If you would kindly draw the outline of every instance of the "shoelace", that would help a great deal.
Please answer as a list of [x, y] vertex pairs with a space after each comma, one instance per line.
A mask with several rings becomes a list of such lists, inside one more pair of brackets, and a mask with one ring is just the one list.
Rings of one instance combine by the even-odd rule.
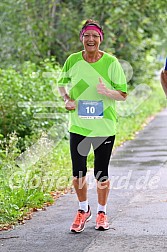
[[105, 217], [104, 213], [99, 213], [98, 216], [97, 222], [101, 224], [104, 224], [105, 221]]
[[78, 211], [77, 215], [74, 221], [75, 224], [80, 224], [81, 220], [82, 222], [83, 216], [83, 212]]

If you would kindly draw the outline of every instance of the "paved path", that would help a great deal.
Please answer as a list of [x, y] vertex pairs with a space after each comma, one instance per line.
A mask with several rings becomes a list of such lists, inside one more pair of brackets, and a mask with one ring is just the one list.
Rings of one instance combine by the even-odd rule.
[[69, 228], [73, 219], [78, 206], [75, 194], [68, 194], [63, 196], [52, 206], [45, 211], [35, 213], [33, 219], [29, 221], [24, 225], [18, 226], [13, 230], [0, 233], [0, 251], [3, 252], [66, 252], [99, 252], [103, 251], [122, 252], [130, 251], [137, 252], [167, 252], [167, 110], [164, 110], [141, 131], [134, 140], [127, 142], [116, 150], [111, 161], [110, 169], [112, 188], [109, 197], [108, 208], [108, 215], [111, 226], [110, 230], [104, 232], [100, 232], [94, 229], [97, 202], [95, 185], [90, 172], [89, 179], [90, 186], [89, 191], [89, 200], [93, 214], [93, 218], [86, 226], [85, 231], [80, 234], [74, 234], [69, 232]]

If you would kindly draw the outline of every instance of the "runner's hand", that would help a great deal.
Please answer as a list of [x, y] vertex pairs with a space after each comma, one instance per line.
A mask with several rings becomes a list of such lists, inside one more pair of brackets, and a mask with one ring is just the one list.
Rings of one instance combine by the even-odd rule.
[[107, 89], [101, 78], [99, 78], [99, 84], [97, 86], [97, 91], [98, 93], [103, 95], [107, 95], [108, 91], [107, 93]]
[[65, 108], [70, 111], [71, 110], [75, 110], [76, 109], [76, 105], [74, 100], [69, 99], [65, 101]]

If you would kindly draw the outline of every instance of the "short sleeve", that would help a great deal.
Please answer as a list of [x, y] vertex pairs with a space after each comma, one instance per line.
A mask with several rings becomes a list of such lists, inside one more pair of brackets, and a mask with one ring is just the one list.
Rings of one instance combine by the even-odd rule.
[[58, 85], [59, 87], [68, 85], [69, 84], [71, 80], [69, 72], [70, 68], [70, 58], [66, 58], [68, 59], [66, 60], [63, 67], [59, 78], [58, 79]]
[[126, 77], [123, 70], [121, 65], [117, 59], [116, 59], [111, 63], [110, 68], [110, 76], [112, 84], [112, 86], [113, 86], [115, 90], [119, 90], [126, 93], [127, 91], [127, 86]]

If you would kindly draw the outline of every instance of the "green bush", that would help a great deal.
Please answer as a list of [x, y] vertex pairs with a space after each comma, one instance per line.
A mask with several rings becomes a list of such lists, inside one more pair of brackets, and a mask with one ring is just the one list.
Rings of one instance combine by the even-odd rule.
[[53, 203], [53, 199], [51, 196], [50, 192], [54, 191], [61, 192], [71, 186], [71, 165], [69, 155], [69, 150], [67, 142], [64, 139], [63, 143], [59, 143], [59, 145], [53, 147], [49, 153], [42, 157], [39, 161], [32, 165], [28, 165], [23, 167], [18, 165], [17, 161], [17, 157], [20, 155], [20, 151], [17, 146], [18, 139], [17, 135], [14, 133], [9, 136], [8, 140], [7, 142], [5, 138], [0, 141], [0, 178], [1, 176], [0, 185], [0, 228], [7, 224], [15, 224], [18, 220], [23, 219], [25, 214], [32, 208], [42, 208], [43, 204], [47, 202], [49, 203]]
[[[45, 61], [41, 62], [38, 66], [30, 62], [25, 62], [21, 68], [17, 71], [13, 69], [0, 69], [0, 83], [1, 87], [0, 98], [0, 134], [6, 137], [10, 134], [15, 131], [19, 137], [19, 147], [23, 150], [34, 140], [38, 139], [42, 131], [49, 129], [53, 125], [54, 125], [58, 117], [53, 118], [48, 118], [51, 113], [55, 113], [56, 109], [52, 102], [60, 102], [59, 97], [57, 91], [56, 82], [59, 75], [60, 70], [59, 66], [55, 62], [54, 58], [50, 60], [46, 59]], [[46, 114], [37, 120], [35, 117], [41, 113], [45, 113]]]

